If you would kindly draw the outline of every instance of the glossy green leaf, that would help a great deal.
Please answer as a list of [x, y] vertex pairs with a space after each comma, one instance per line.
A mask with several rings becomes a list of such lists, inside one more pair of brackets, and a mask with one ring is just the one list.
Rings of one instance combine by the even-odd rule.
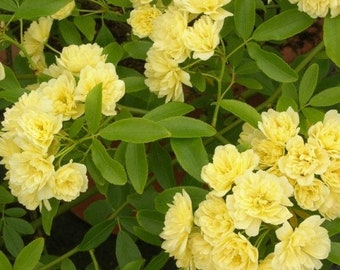
[[87, 40], [92, 41], [94, 37], [95, 33], [95, 28], [96, 24], [94, 18], [90, 16], [78, 16], [74, 18], [74, 23], [76, 26], [80, 31], [87, 39]]
[[169, 258], [169, 255], [167, 253], [163, 252], [160, 253], [154, 257], [152, 259], [144, 269], [145, 270], [159, 270], [163, 269], [164, 266], [167, 262]]
[[128, 143], [127, 146], [125, 156], [125, 163], [127, 174], [132, 185], [137, 193], [141, 194], [143, 191], [147, 181], [148, 173], [148, 166], [147, 159], [145, 151], [145, 146], [142, 144]]
[[186, 139], [172, 138], [170, 141], [173, 150], [179, 163], [186, 172], [187, 172], [197, 180], [201, 182], [201, 170], [203, 166], [209, 163], [208, 156], [206, 151], [200, 138], [194, 138]]
[[14, 267], [12, 268], [15, 270], [24, 270], [33, 269], [38, 263], [40, 259], [44, 246], [44, 239], [42, 238], [37, 238], [31, 242], [21, 250], [16, 259], [14, 263]]
[[91, 157], [92, 156], [87, 156], [85, 161], [88, 172], [96, 184], [97, 185], [102, 186], [104, 185], [106, 181], [105, 179], [94, 163]]
[[156, 246], [161, 246], [162, 242], [162, 241], [159, 236], [151, 233], [143, 228], [139, 226], [135, 226], [134, 225], [133, 230], [134, 235], [138, 237], [138, 239], [146, 243]]
[[119, 185], [124, 185], [127, 181], [127, 177], [123, 166], [117, 161], [111, 158], [107, 152], [104, 146], [96, 139], [94, 139], [91, 147], [92, 159], [98, 170], [105, 180], [112, 184]]
[[100, 123], [102, 115], [101, 113], [102, 107], [102, 85], [98, 84], [87, 94], [85, 102], [85, 117], [87, 125], [91, 133], [95, 133], [98, 130]]
[[133, 261], [126, 264], [122, 269], [123, 270], [138, 270], [142, 269], [142, 267], [145, 261], [144, 259], [138, 259], [140, 260]]
[[5, 270], [11, 270], [13, 269], [11, 264], [6, 255], [0, 250], [0, 269]]
[[0, 9], [1, 9], [13, 12], [16, 11], [16, 10], [18, 7], [14, 1], [12, 0], [1, 0], [0, 3]]
[[27, 214], [27, 211], [25, 209], [18, 207], [11, 207], [13, 208], [9, 208], [5, 209], [5, 215], [12, 217], [22, 217]]
[[324, 112], [312, 107], [306, 107], [301, 110], [303, 114], [306, 118], [308, 124], [311, 125], [317, 123], [315, 122], [322, 121], [324, 118]]
[[74, 120], [68, 130], [68, 133], [71, 138], [74, 138], [78, 136], [78, 135], [81, 131], [84, 126], [85, 122], [85, 117], [83, 116], [84, 117], [80, 117]]
[[26, 0], [22, 2], [22, 3], [16, 11], [14, 15], [18, 18], [25, 19], [30, 19], [37, 18], [54, 14], [56, 12], [67, 4], [73, 0]]
[[120, 44], [117, 43], [117, 42], [113, 42], [104, 47], [103, 54], [105, 54], [107, 55], [107, 59], [106, 61], [115, 64], [113, 65], [117, 65], [119, 61], [123, 58], [125, 52], [124, 51]]
[[340, 103], [340, 87], [333, 87], [324, 90], [313, 96], [308, 103], [308, 105], [314, 106], [317, 107], [329, 106]]
[[307, 69], [303, 75], [299, 86], [299, 102], [301, 107], [305, 105], [312, 96], [315, 90], [317, 84], [319, 71], [319, 66], [315, 63], [310, 66]]
[[197, 208], [200, 202], [201, 202], [206, 199], [205, 198], [209, 191], [205, 189], [192, 186], [181, 186], [177, 187], [169, 188], [158, 195], [155, 199], [155, 209], [161, 213], [166, 214], [169, 208], [169, 204], [173, 204], [173, 198], [176, 193], [180, 193], [184, 190], [187, 192], [191, 199], [193, 209]]
[[171, 158], [168, 152], [156, 142], [151, 145], [151, 150], [148, 156], [149, 157], [149, 161], [150, 169], [155, 176], [157, 181], [161, 186], [164, 189], [172, 187], [175, 185], [175, 181], [172, 164]]
[[281, 95], [278, 100], [276, 104], [276, 110], [280, 112], [285, 111], [291, 106], [294, 111], [298, 111], [298, 106], [294, 99], [288, 96], [282, 95]]
[[283, 11], [262, 23], [257, 28], [254, 32], [253, 35], [254, 40], [260, 41], [277, 40], [283, 40], [293, 36], [301, 32], [306, 29], [314, 23], [314, 19], [305, 13], [301, 12], [296, 9], [292, 9]]
[[110, 219], [112, 220], [106, 220], [93, 226], [85, 235], [82, 241], [78, 246], [79, 251], [85, 251], [96, 248], [98, 246], [106, 240], [110, 235], [113, 231], [114, 227], [116, 223], [114, 219]]
[[62, 261], [60, 266], [60, 270], [76, 270], [76, 267], [72, 261], [73, 260], [71, 260], [67, 258], [68, 259], [66, 259]]
[[147, 231], [151, 233], [151, 234], [158, 235], [161, 233], [162, 229], [164, 226], [164, 215], [163, 215], [158, 212], [154, 210], [152, 210], [144, 209], [137, 212], [137, 220], [140, 225]]
[[257, 44], [252, 42], [247, 45], [249, 55], [256, 63], [261, 70], [270, 78], [276, 81], [285, 83], [297, 81], [298, 77], [297, 73], [282, 59], [282, 58], [275, 54], [264, 50]]
[[140, 91], [148, 88], [147, 87], [145, 84], [145, 78], [142, 76], [135, 76], [131, 77], [127, 77], [121, 79], [125, 82], [125, 89], [126, 93], [128, 93]]
[[257, 80], [252, 78], [244, 77], [238, 77], [236, 82], [241, 85], [244, 86], [249, 89], [254, 89], [259, 90], [263, 88], [262, 84]]
[[134, 41], [128, 42], [123, 45], [124, 50], [128, 53], [129, 56], [135, 59], [138, 59], [145, 60], [147, 55], [147, 52], [152, 45], [153, 44], [149, 41], [136, 40]]
[[50, 199], [49, 202], [51, 206], [51, 208], [52, 209], [48, 210], [44, 206], [41, 210], [42, 225], [45, 233], [48, 235], [50, 235], [52, 226], [53, 224], [54, 217], [56, 216], [59, 207], [60, 201], [56, 199]]
[[333, 220], [325, 220], [322, 225], [324, 227], [328, 230], [328, 234], [330, 237], [336, 235], [336, 234], [340, 234], [340, 218], [337, 218]]
[[21, 235], [29, 235], [34, 233], [34, 229], [32, 225], [27, 221], [21, 218], [11, 217], [6, 217], [5, 221], [7, 224], [7, 226], [9, 226], [12, 228]]
[[79, 32], [73, 22], [72, 22], [67, 19], [63, 19], [65, 20], [58, 21], [58, 26], [62, 37], [65, 41], [66, 43], [70, 45], [73, 44], [79, 45], [83, 43]]
[[135, 208], [140, 210], [143, 209], [153, 209], [154, 207], [154, 200], [155, 196], [159, 193], [157, 191], [150, 187], [150, 188], [146, 190], [141, 194], [136, 193], [130, 194], [129, 194], [127, 199], [128, 199], [129, 204]]
[[187, 138], [206, 137], [210, 137], [216, 134], [216, 132], [214, 128], [208, 124], [200, 120], [189, 117], [183, 116], [173, 116], [175, 117], [170, 117], [162, 120], [158, 122], [160, 124], [168, 130], [170, 131], [172, 138]]
[[229, 99], [225, 99], [221, 101], [221, 107], [226, 110], [232, 113], [244, 121], [250, 124], [255, 127], [259, 126], [258, 125], [258, 121], [262, 120], [260, 115], [256, 110], [256, 109], [246, 103], [236, 100]]
[[5, 66], [4, 65], [5, 74], [5, 78], [2, 80], [0, 80], [0, 88], [5, 89], [0, 91], [0, 98], [2, 98], [12, 103], [15, 103], [19, 98], [21, 96], [25, 93], [25, 90], [21, 88], [21, 87], [14, 73], [9, 67]]
[[2, 235], [5, 245], [5, 246], [8, 251], [12, 256], [16, 257], [19, 253], [24, 247], [24, 243], [19, 233], [12, 228], [12, 227], [6, 225], [4, 226], [3, 227], [3, 232], [2, 230], [3, 235]]
[[142, 118], [127, 118], [115, 122], [107, 126], [100, 131], [100, 136], [105, 139], [112, 140], [120, 140], [128, 142], [137, 143], [145, 143], [155, 141], [163, 138], [170, 137], [170, 132], [165, 128], [161, 125], [155, 122], [148, 119]]
[[340, 243], [336, 242], [331, 242], [331, 250], [327, 259], [332, 262], [338, 265], [340, 265]]
[[2, 186], [0, 186], [0, 204], [6, 204], [14, 202], [15, 200], [14, 196], [4, 187]]
[[323, 28], [323, 37], [327, 55], [339, 68], [340, 66], [340, 55], [339, 51], [340, 37], [340, 16], [336, 16], [335, 18], [328, 18], [330, 17], [325, 18]]
[[112, 212], [112, 208], [110, 204], [107, 200], [103, 200], [99, 199], [93, 202], [85, 209], [84, 216], [85, 221], [92, 225], [98, 224], [107, 218]]
[[116, 244], [116, 255], [118, 262], [119, 266], [121, 269], [131, 262], [142, 259], [141, 253], [140, 252], [137, 246], [130, 236], [129, 235], [129, 234], [124, 231], [120, 231], [118, 234]]
[[[100, 47], [110, 46], [110, 44], [115, 43], [115, 39], [112, 33], [108, 27], [103, 23], [100, 28], [96, 36], [95, 41]], [[119, 62], [112, 62], [111, 58], [109, 61], [109, 56], [106, 60], [106, 62], [110, 62], [115, 65]], [[117, 51], [117, 56], [111, 55], [111, 57], [118, 58], [119, 58], [119, 55]], [[107, 54], [107, 52], [105, 52], [105, 47], [103, 53], [103, 54]], [[119, 47], [121, 46], [119, 45], [118, 45]]]
[[256, 5], [254, 0], [235, 0], [234, 3], [234, 16], [233, 16], [235, 24], [236, 29], [240, 37], [245, 40], [250, 37], [250, 36], [252, 32], [255, 24], [255, 11]]
[[179, 116], [186, 114], [194, 110], [193, 106], [186, 103], [176, 101], [172, 101], [161, 105], [152, 110], [145, 114], [143, 118], [149, 119], [155, 121], [159, 121], [170, 117]]
[[193, 86], [194, 87], [201, 92], [205, 91], [206, 87], [206, 81], [204, 77], [201, 73], [197, 72], [194, 73], [190, 75], [190, 80]]

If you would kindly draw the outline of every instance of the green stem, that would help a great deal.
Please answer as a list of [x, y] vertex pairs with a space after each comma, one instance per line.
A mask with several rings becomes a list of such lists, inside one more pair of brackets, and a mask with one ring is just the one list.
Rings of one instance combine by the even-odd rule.
[[148, 112], [147, 110], [131, 107], [118, 104], [117, 105], [118, 109], [125, 109], [133, 113], [139, 114], [140, 115], [144, 115]]
[[322, 41], [310, 51], [303, 60], [299, 63], [295, 69], [296, 72], [298, 72], [302, 70], [305, 66], [309, 64], [309, 63], [320, 51], [324, 49], [325, 45], [324, 46], [324, 41]]
[[40, 268], [38, 269], [41, 270], [48, 270], [52, 268], [54, 266], [60, 263], [64, 260], [70, 257], [78, 252], [78, 247], [76, 247], [66, 253], [60, 256], [51, 262], [47, 264]]
[[100, 268], [97, 260], [95, 256], [94, 251], [92, 248], [90, 251], [89, 249], [89, 253], [92, 260], [93, 264], [95, 270], [100, 270]]

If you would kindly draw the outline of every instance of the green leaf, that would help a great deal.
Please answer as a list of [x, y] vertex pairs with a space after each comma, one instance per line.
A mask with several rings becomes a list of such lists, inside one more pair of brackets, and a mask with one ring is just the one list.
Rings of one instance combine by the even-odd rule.
[[162, 252], [157, 255], [158, 256], [153, 257], [151, 261], [149, 263], [144, 269], [145, 270], [159, 270], [163, 269], [164, 266], [167, 262], [169, 258], [169, 255], [167, 253], [163, 252]]
[[151, 150], [148, 156], [149, 157], [149, 161], [150, 169], [155, 176], [158, 182], [161, 186], [164, 189], [172, 187], [175, 185], [175, 180], [173, 171], [171, 158], [168, 152], [156, 142], [151, 145]]
[[102, 186], [104, 185], [106, 181], [105, 179], [94, 163], [91, 157], [92, 156], [87, 156], [85, 161], [87, 169], [91, 177], [97, 185]]
[[11, 264], [6, 255], [0, 250], [0, 269], [5, 270], [11, 270], [13, 269]]
[[34, 233], [34, 229], [32, 225], [27, 221], [23, 219], [14, 217], [6, 217], [5, 221], [7, 224], [7, 226], [9, 226], [12, 228], [21, 235], [29, 235]]
[[316, 122], [321, 121], [324, 119], [324, 112], [321, 111], [317, 109], [309, 107], [305, 107], [307, 108], [303, 108], [302, 111], [303, 115], [305, 116], [307, 121], [309, 125], [315, 124]]
[[312, 97], [309, 102], [308, 105], [318, 107], [329, 106], [334, 105], [340, 103], [340, 87], [331, 87], [333, 88], [329, 88], [322, 91]]
[[92, 41], [94, 37], [95, 33], [95, 28], [96, 24], [94, 18], [91, 16], [78, 16], [74, 18], [74, 23], [76, 26], [85, 37], [90, 41]]
[[93, 139], [91, 150], [92, 154], [92, 159], [98, 170], [107, 182], [117, 185], [124, 185], [127, 181], [127, 177], [123, 166], [117, 161], [111, 158], [107, 152], [104, 146], [97, 139]]
[[118, 262], [119, 266], [121, 269], [131, 262], [142, 259], [141, 253], [140, 252], [137, 246], [128, 233], [124, 232], [125, 231], [120, 231], [118, 234], [116, 242], [116, 255]]
[[93, 202], [85, 209], [84, 216], [85, 221], [92, 225], [98, 224], [99, 223], [106, 219], [112, 212], [112, 208], [110, 204], [107, 200], [97, 200]]
[[261, 83], [257, 80], [252, 78], [244, 77], [237, 77], [237, 83], [246, 87], [249, 89], [253, 89], [258, 90], [263, 89], [263, 87]]
[[2, 88], [9, 91], [14, 91], [15, 93], [20, 92], [21, 92], [22, 95], [24, 92], [25, 91], [21, 88], [20, 84], [17, 79], [16, 76], [12, 70], [12, 69], [4, 65], [5, 77], [3, 80], [0, 80], [0, 88]]
[[182, 193], [182, 190], [185, 190], [188, 194], [190, 196], [193, 208], [194, 209], [198, 208], [199, 203], [203, 201], [208, 193], [209, 193], [209, 191], [205, 189], [192, 186], [179, 186], [181, 187], [176, 187], [170, 188], [164, 191], [158, 195], [155, 199], [155, 209], [161, 213], [166, 214], [167, 210], [168, 212], [169, 207], [168, 205], [173, 203], [173, 198], [176, 193]]
[[125, 52], [124, 51], [120, 44], [119, 44], [116, 42], [112, 42], [103, 48], [103, 54], [106, 54], [107, 56], [107, 57], [106, 61], [109, 62], [114, 63], [112, 64], [117, 65], [119, 61], [123, 58]]
[[148, 88], [147, 87], [145, 84], [145, 78], [142, 76], [134, 76], [130, 77], [126, 77], [121, 79], [125, 82], [125, 87], [126, 93], [128, 93], [140, 91]]
[[98, 246], [102, 243], [110, 236], [113, 231], [115, 224], [116, 224], [115, 219], [110, 219], [112, 220], [106, 220], [93, 226], [85, 235], [82, 241], [78, 246], [78, 250], [81, 251], [85, 251], [96, 248]]
[[164, 215], [154, 210], [145, 209], [137, 212], [137, 220], [140, 225], [147, 231], [151, 233], [151, 234], [158, 235], [160, 234], [164, 225]]
[[234, 3], [234, 16], [233, 16], [235, 24], [236, 29], [240, 37], [245, 40], [250, 36], [253, 30], [255, 23], [255, 11], [256, 5], [254, 0], [235, 0]]
[[143, 269], [140, 267], [142, 267], [145, 261], [145, 259], [138, 259], [140, 260], [133, 261], [128, 263], [124, 266], [122, 270], [136, 270]]
[[139, 226], [135, 226], [134, 225], [133, 230], [134, 235], [138, 237], [139, 239], [140, 240], [146, 243], [156, 246], [161, 246], [162, 242], [162, 241], [159, 236], [151, 233], [143, 228]]
[[115, 122], [109, 125], [100, 131], [100, 136], [105, 139], [112, 140], [120, 140], [128, 142], [137, 143], [146, 143], [158, 140], [163, 138], [170, 137], [170, 132], [165, 128], [161, 125], [155, 122], [148, 119], [142, 118], [127, 118]]
[[[119, 44], [115, 42], [115, 39], [110, 30], [107, 26], [103, 23], [97, 34], [95, 41], [98, 45], [102, 47], [105, 47], [104, 49], [103, 53], [106, 54], [105, 49], [106, 47], [105, 46], [109, 47], [112, 43], [116, 43], [120, 48], [120, 45]], [[111, 54], [106, 60], [107, 62], [111, 62], [115, 65], [119, 62], [112, 62], [112, 59], [108, 59], [111, 57], [114, 59], [115, 59], [119, 58], [119, 54], [117, 50], [117, 56], [115, 56]]]
[[192, 84], [195, 88], [201, 92], [204, 92], [206, 88], [206, 81], [204, 77], [201, 73], [197, 72], [194, 73], [190, 75], [190, 80]]
[[293, 82], [297, 80], [298, 76], [296, 72], [281, 58], [275, 54], [261, 49], [259, 45], [253, 42], [247, 44], [247, 46], [249, 55], [256, 63], [261, 70], [270, 78], [279, 82], [285, 82], [283, 83]]
[[0, 186], [0, 204], [6, 204], [11, 203], [15, 201], [15, 197], [5, 188], [6, 187]]
[[18, 7], [17, 6], [13, 0], [1, 0], [0, 3], [0, 9], [6, 10], [9, 11], [14, 12], [16, 11]]
[[123, 7], [132, 7], [132, 3], [130, 1], [122, 0], [108, 0], [108, 2], [116, 6]]
[[40, 259], [44, 246], [44, 239], [42, 238], [37, 238], [31, 242], [21, 250], [16, 259], [14, 263], [14, 267], [12, 268], [15, 270], [24, 270], [33, 269], [38, 263]]
[[42, 223], [43, 228], [45, 233], [48, 235], [50, 235], [52, 226], [53, 224], [54, 217], [56, 216], [59, 207], [60, 201], [55, 199], [50, 199], [49, 202], [51, 206], [51, 209], [49, 210], [46, 209], [46, 207], [43, 207], [41, 211]]
[[208, 124], [200, 120], [189, 117], [183, 116], [173, 116], [175, 117], [170, 117], [162, 120], [158, 122], [160, 124], [168, 130], [170, 131], [172, 138], [187, 138], [206, 137], [210, 137], [216, 134], [216, 132], [214, 128]]
[[327, 55], [339, 68], [340, 66], [340, 56], [339, 52], [340, 36], [340, 16], [336, 16], [335, 18], [330, 18], [328, 17], [324, 19], [323, 32], [323, 37]]
[[102, 115], [101, 113], [102, 107], [102, 85], [101, 83], [97, 85], [87, 94], [85, 102], [85, 117], [87, 125], [88, 126], [91, 133], [95, 133], [98, 129], [99, 128]]
[[146, 184], [147, 179], [148, 175], [148, 166], [147, 159], [145, 151], [145, 146], [142, 144], [128, 143], [126, 148], [125, 159], [126, 168], [129, 179], [136, 192], [140, 194], [142, 193]]
[[262, 120], [260, 115], [256, 110], [256, 109], [246, 103], [236, 100], [229, 99], [225, 99], [221, 101], [221, 107], [226, 110], [232, 113], [244, 121], [250, 124], [255, 127], [259, 126], [258, 125], [258, 121]]
[[[7, 208], [5, 211], [5, 215], [13, 217], [22, 217], [26, 215], [27, 213], [28, 212], [24, 209], [19, 207], [13, 207], [11, 208]], [[0, 197], [1, 199], [1, 194]]]
[[340, 218], [336, 218], [338, 219], [330, 220], [325, 220], [322, 225], [324, 227], [328, 230], [328, 234], [330, 237], [340, 233]]
[[257, 27], [253, 34], [253, 38], [257, 41], [279, 40], [283, 40], [293, 36], [301, 32], [306, 29], [314, 23], [314, 19], [305, 13], [301, 12], [296, 9], [291, 9], [289, 10], [283, 11], [264, 22]]
[[16, 257], [19, 253], [24, 247], [24, 243], [19, 233], [12, 228], [13, 227], [8, 226], [5, 224], [3, 228], [3, 238], [5, 245], [6, 248], [12, 256]]
[[141, 194], [133, 193], [128, 195], [127, 199], [128, 199], [129, 204], [135, 208], [140, 210], [143, 209], [153, 209], [154, 207], [154, 199], [155, 197], [158, 193], [158, 191], [157, 191], [150, 187], [150, 188], [146, 190]]
[[331, 242], [331, 250], [327, 259], [332, 262], [338, 265], [340, 265], [340, 243], [336, 242]]
[[147, 55], [147, 52], [152, 45], [152, 42], [148, 41], [135, 40], [135, 41], [128, 42], [123, 45], [124, 50], [128, 53], [129, 56], [135, 59], [138, 59], [145, 60]]
[[201, 181], [201, 168], [205, 165], [209, 163], [208, 156], [206, 151], [203, 145], [201, 138], [188, 138], [182, 139], [172, 138], [170, 141], [175, 154], [178, 161], [182, 168], [192, 176], [199, 181]]
[[301, 107], [305, 105], [312, 96], [315, 90], [317, 84], [319, 71], [319, 65], [315, 63], [310, 66], [307, 69], [303, 75], [299, 86], [299, 102]]
[[70, 45], [73, 44], [79, 45], [83, 43], [79, 32], [73, 22], [72, 22], [67, 19], [63, 19], [65, 20], [58, 21], [58, 26], [62, 37], [65, 41], [66, 43]]
[[60, 268], [60, 270], [76, 270], [76, 267], [72, 261], [73, 260], [71, 260], [67, 258], [68, 259], [64, 259], [61, 263]]
[[294, 99], [288, 96], [282, 95], [281, 95], [278, 100], [276, 106], [276, 110], [280, 112], [286, 111], [291, 106], [294, 111], [298, 111], [298, 106]]
[[15, 17], [23, 19], [30, 19], [37, 18], [54, 14], [56, 12], [73, 0], [26, 0], [22, 2], [22, 3], [16, 11], [15, 13]]
[[194, 110], [193, 106], [182, 102], [174, 101], [173, 102], [169, 102], [161, 105], [152, 110], [145, 114], [143, 118], [144, 118], [155, 121], [160, 121], [160, 120], [175, 116], [180, 116], [188, 113]]

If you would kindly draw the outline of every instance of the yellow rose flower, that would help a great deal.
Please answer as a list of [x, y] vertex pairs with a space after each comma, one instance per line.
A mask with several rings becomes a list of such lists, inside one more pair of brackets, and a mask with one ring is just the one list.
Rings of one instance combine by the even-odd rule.
[[271, 109], [261, 114], [261, 120], [258, 124], [259, 128], [268, 139], [284, 146], [289, 139], [297, 135], [299, 131], [298, 124], [299, 126], [299, 118], [298, 113], [294, 111], [290, 106], [285, 112], [278, 112]]
[[223, 270], [227, 269], [240, 270], [258, 270], [258, 252], [257, 248], [252, 245], [243, 235], [234, 233], [229, 233], [225, 238], [221, 239], [219, 243], [214, 246], [211, 254], [216, 270]]
[[222, 197], [230, 190], [235, 178], [243, 174], [247, 171], [253, 170], [258, 164], [259, 159], [253, 150], [247, 150], [241, 153], [237, 149], [234, 145], [230, 144], [223, 146], [216, 146], [213, 158], [213, 162], [203, 166], [201, 173], [201, 178], [212, 188], [215, 195]]
[[[326, 17], [329, 11], [329, 8], [333, 7], [336, 0], [289, 0], [292, 4], [297, 3], [298, 7], [299, 10], [306, 13], [311, 17], [313, 18], [322, 17]], [[332, 16], [336, 16], [333, 12]]]
[[281, 172], [285, 174], [289, 177], [296, 180], [298, 184], [304, 186], [311, 185], [316, 175], [320, 175], [324, 173], [330, 164], [330, 160], [327, 151], [322, 148], [311, 138], [309, 139], [307, 143], [304, 143], [303, 138], [299, 136], [296, 136], [288, 141], [286, 146], [287, 154], [278, 160], [278, 165]]
[[164, 226], [160, 236], [164, 240], [161, 246], [170, 256], [175, 258], [177, 267], [181, 267], [185, 268], [189, 266], [192, 262], [192, 255], [189, 247], [188, 246], [189, 236], [193, 226], [193, 216], [191, 200], [188, 194], [183, 189], [182, 193], [176, 193], [173, 199], [173, 203], [169, 205], [169, 209], [165, 216]]
[[52, 15], [51, 16], [52, 18], [57, 20], [61, 20], [69, 16], [72, 12], [75, 7], [75, 1], [73, 0], [60, 9]]
[[258, 171], [255, 173], [249, 172], [237, 178], [236, 179], [232, 194], [227, 196], [226, 201], [227, 207], [237, 229], [245, 229], [247, 235], [252, 236], [258, 235], [261, 223], [263, 222], [275, 225], [281, 224], [292, 216], [292, 215], [286, 207], [294, 204], [288, 199], [293, 193], [293, 188], [285, 177], [278, 177], [264, 171]]
[[306, 186], [302, 186], [297, 184], [294, 189], [294, 195], [298, 204], [301, 208], [309, 210], [314, 211], [318, 210], [325, 201], [328, 196], [330, 192], [329, 188], [321, 181], [317, 179], [314, 179], [311, 185]]
[[326, 170], [321, 176], [321, 178], [333, 192], [340, 193], [340, 159], [331, 159], [331, 162], [329, 166]]
[[194, 25], [191, 27], [189, 27], [184, 31], [183, 36], [185, 46], [191, 51], [193, 51], [193, 58], [196, 59], [198, 58], [202, 60], [207, 60], [214, 55], [214, 50], [218, 45], [220, 41], [219, 37], [219, 33], [223, 25], [223, 21], [214, 21], [208, 16], [204, 15], [194, 22]]
[[247, 123], [244, 123], [242, 127], [242, 130], [239, 136], [238, 142], [242, 145], [243, 145], [249, 148], [252, 146], [252, 142], [255, 138], [257, 140], [261, 139], [265, 139], [265, 137], [263, 133], [259, 130], [255, 128], [251, 125]]
[[284, 156], [285, 150], [284, 146], [273, 141], [266, 139], [258, 139], [256, 138], [252, 140], [252, 148], [257, 155], [258, 155], [260, 159], [259, 164], [259, 168], [264, 169], [277, 166], [277, 163], [280, 157]]
[[198, 208], [194, 214], [194, 223], [201, 228], [202, 234], [204, 235], [204, 239], [212, 245], [216, 244], [219, 240], [234, 230], [234, 226], [233, 221], [229, 215], [224, 199], [221, 198], [209, 193], [206, 199], [200, 203]]
[[330, 192], [329, 194], [326, 198], [324, 202], [320, 207], [318, 210], [321, 215], [326, 218], [330, 220], [333, 220], [340, 217], [340, 193], [334, 192], [330, 188]]
[[273, 256], [274, 258], [274, 253], [272, 253], [268, 254], [263, 260], [260, 260], [258, 270], [276, 270], [272, 267], [271, 263], [272, 263]]
[[166, 97], [165, 102], [174, 101], [184, 101], [183, 87], [182, 84], [192, 86], [189, 73], [185, 72], [178, 66], [178, 62], [169, 56], [165, 51], [156, 50], [153, 46], [148, 52], [145, 67], [145, 74], [146, 78], [145, 83], [149, 88], [151, 92], [155, 93], [159, 98]]
[[323, 266], [320, 260], [327, 258], [330, 251], [330, 241], [327, 230], [320, 225], [325, 221], [316, 215], [306, 218], [294, 231], [288, 222], [285, 222], [282, 227], [276, 230], [276, 234], [280, 242], [275, 245], [274, 256], [272, 261], [272, 265], [275, 270], [311, 269], [319, 269]]
[[80, 45], [72, 45], [63, 48], [62, 52], [59, 58], [56, 59], [58, 65], [63, 68], [71, 72], [77, 76], [82, 69], [87, 66], [95, 67], [99, 62], [105, 62], [107, 56], [102, 54], [103, 50], [104, 49], [96, 44], [84, 44]]
[[2, 133], [0, 137], [0, 157], [2, 157], [0, 164], [4, 164], [6, 169], [9, 170], [9, 166], [8, 164], [9, 160], [13, 154], [22, 152], [22, 151], [14, 141], [14, 137], [7, 133]]
[[3, 65], [0, 61], [0, 81], [4, 79], [5, 79], [5, 70]]
[[317, 140], [320, 145], [325, 149], [326, 149], [330, 156], [336, 158], [340, 158], [340, 114], [335, 110], [330, 110], [325, 114], [323, 122], [318, 122], [309, 128], [308, 132], [308, 136]]
[[69, 163], [64, 165], [57, 170], [55, 174], [54, 181], [50, 181], [51, 189], [55, 198], [59, 200], [69, 201], [73, 200], [79, 196], [80, 192], [85, 192], [87, 188], [88, 184], [88, 180], [86, 174], [86, 166], [82, 164], [78, 163], [73, 163], [72, 161]]
[[153, 29], [153, 24], [155, 19], [163, 13], [157, 8], [153, 6], [148, 5], [144, 5], [137, 8], [136, 8], [130, 12], [130, 16], [127, 22], [131, 25], [133, 34], [134, 34], [140, 38], [144, 38], [149, 36], [151, 33]]
[[134, 8], [137, 8], [143, 5], [151, 4], [149, 3], [153, 1], [151, 0], [130, 0], [130, 1], [133, 5]]
[[77, 87], [75, 93], [75, 100], [84, 102], [88, 93], [97, 85], [101, 83], [102, 85], [102, 113], [107, 116], [116, 115], [116, 103], [124, 96], [125, 92], [125, 84], [123, 80], [119, 80], [115, 67], [112, 63], [105, 63], [99, 62], [95, 67], [87, 66], [81, 70]]

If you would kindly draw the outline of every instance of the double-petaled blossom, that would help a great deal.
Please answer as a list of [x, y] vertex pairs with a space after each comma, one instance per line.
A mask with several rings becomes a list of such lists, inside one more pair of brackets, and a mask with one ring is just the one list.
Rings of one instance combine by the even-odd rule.
[[338, 0], [290, 0], [288, 1], [294, 4], [297, 4], [299, 10], [306, 13], [311, 17], [313, 18], [322, 17], [326, 17], [330, 11], [331, 17], [335, 17], [336, 16], [340, 13], [339, 2]]

